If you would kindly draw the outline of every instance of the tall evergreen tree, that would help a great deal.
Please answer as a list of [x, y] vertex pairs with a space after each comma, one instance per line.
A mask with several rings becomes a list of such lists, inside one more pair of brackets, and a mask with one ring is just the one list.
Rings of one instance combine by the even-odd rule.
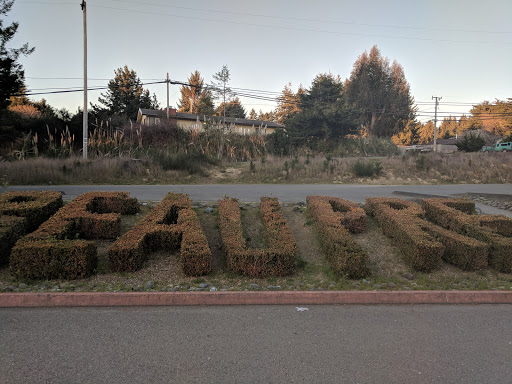
[[273, 111], [271, 111], [263, 113], [262, 110], [260, 110], [258, 116], [258, 120], [267, 121], [275, 121], [275, 115]]
[[213, 77], [214, 81], [210, 85], [213, 95], [215, 99], [220, 101], [223, 108], [221, 116], [228, 116], [227, 112], [224, 108], [225, 105], [227, 107], [233, 93], [229, 86], [230, 76], [230, 72], [227, 65], [223, 65], [222, 70], [214, 74]]
[[359, 56], [354, 65], [348, 83], [347, 91], [348, 99], [358, 110], [360, 123], [369, 136], [389, 136], [403, 130], [407, 121], [415, 118], [414, 100], [410, 92], [410, 87], [405, 77], [402, 66], [395, 61], [390, 66], [388, 58], [382, 56], [377, 46], [373, 46], [369, 53], [365, 52]]
[[203, 115], [213, 115], [214, 109], [211, 92], [203, 87], [204, 80], [200, 75], [199, 71], [196, 71], [192, 73], [188, 79], [189, 86], [183, 85], [180, 90], [181, 95], [178, 104], [178, 108], [179, 112], [184, 112]]
[[257, 113], [254, 108], [252, 108], [249, 114], [249, 119], [254, 120], [256, 120], [258, 117]]
[[108, 90], [97, 99], [104, 106], [93, 105], [93, 112], [103, 118], [114, 115], [129, 119], [136, 119], [139, 108], [148, 108], [155, 109], [159, 108], [158, 102], [154, 94], [152, 98], [148, 90], [143, 89], [141, 81], [134, 70], [130, 70], [126, 65], [122, 68], [118, 68], [115, 72], [114, 79], [110, 80], [108, 84]]
[[313, 81], [311, 87], [299, 95], [300, 101], [301, 111], [290, 116], [286, 124], [290, 131], [301, 136], [312, 136], [323, 139], [342, 137], [348, 134], [353, 133], [357, 130], [358, 126], [355, 114], [347, 103], [344, 90], [344, 86], [340, 78], [329, 73], [329, 74], [318, 74]]
[[10, 97], [14, 94], [19, 92], [24, 87], [24, 71], [22, 66], [18, 61], [19, 55], [30, 55], [34, 50], [34, 48], [29, 48], [28, 43], [19, 48], [8, 48], [7, 45], [17, 32], [19, 25], [16, 21], [5, 27], [3, 17], [11, 10], [14, 0], [0, 0], [0, 26], [0, 116], [2, 116], [11, 101]]
[[216, 116], [224, 116], [225, 111], [225, 117], [240, 118], [246, 119], [246, 111], [238, 97], [236, 97], [231, 100], [225, 103], [221, 103], [216, 109]]
[[278, 98], [277, 106], [274, 114], [276, 121], [281, 124], [285, 124], [287, 119], [292, 115], [300, 112], [300, 104], [299, 95], [293, 92], [290, 82], [284, 86], [282, 93]]

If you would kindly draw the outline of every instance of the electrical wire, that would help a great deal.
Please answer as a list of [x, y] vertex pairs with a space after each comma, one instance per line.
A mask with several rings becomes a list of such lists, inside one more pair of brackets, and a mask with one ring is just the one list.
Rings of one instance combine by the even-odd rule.
[[410, 40], [414, 40], [436, 42], [461, 43], [484, 44], [503, 44], [510, 45], [512, 42], [481, 41], [471, 40], [463, 40], [441, 39], [425, 38], [406, 36], [395, 36], [349, 32], [334, 31], [317, 29], [282, 26], [271, 25], [223, 20], [204, 18], [202, 17], [186, 16], [166, 13], [137, 10], [99, 5], [90, 5], [90, 7], [108, 9], [135, 13], [140, 14], [146, 14], [172, 17], [176, 18], [221, 23], [247, 26], [288, 30], [296, 31], [313, 32], [333, 34], [339, 35], [354, 36], [372, 37], [392, 39]]

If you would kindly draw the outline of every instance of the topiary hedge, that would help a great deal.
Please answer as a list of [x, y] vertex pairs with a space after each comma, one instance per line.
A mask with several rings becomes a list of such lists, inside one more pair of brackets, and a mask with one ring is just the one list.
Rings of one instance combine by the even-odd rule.
[[35, 192], [13, 191], [0, 194], [0, 265], [5, 265], [9, 263], [10, 252], [16, 241], [26, 233], [35, 229], [52, 215], [63, 205], [62, 196], [61, 192], [49, 191]]
[[292, 233], [284, 218], [279, 204], [276, 198], [261, 197], [261, 202], [260, 206], [268, 244], [266, 249], [248, 249], [243, 234], [239, 205], [237, 199], [226, 198], [219, 201], [219, 214], [221, 238], [226, 254], [228, 268], [234, 272], [254, 277], [277, 276], [283, 276], [292, 273], [296, 264], [295, 256], [297, 245]]
[[211, 269], [211, 252], [206, 238], [200, 226], [199, 220], [192, 208], [191, 200], [184, 194], [167, 194], [160, 204], [156, 207], [138, 224], [114, 243], [109, 250], [110, 270], [115, 271], [135, 271], [141, 268], [147, 259], [150, 252], [162, 249], [167, 250], [172, 250], [180, 249], [180, 260], [183, 271], [186, 275], [198, 276], [209, 273]]
[[12, 250], [10, 264], [12, 274], [19, 278], [40, 279], [63, 278], [72, 279], [84, 277], [92, 273], [96, 267], [97, 263], [96, 245], [83, 239], [110, 238], [118, 237], [120, 230], [120, 214], [137, 213], [138, 209], [137, 200], [129, 198], [128, 192], [93, 192], [80, 195], [61, 209], [34, 232], [20, 239]]
[[484, 268], [487, 264], [488, 246], [484, 243], [450, 231], [423, 220], [424, 212], [418, 204], [406, 200], [391, 198], [367, 198], [366, 203], [367, 211], [377, 219], [385, 235], [391, 238], [401, 249], [407, 262], [416, 270], [429, 272], [439, 267], [442, 259], [465, 270], [474, 270]]
[[23, 217], [9, 216], [0, 216], [0, 267], [9, 263], [9, 257], [11, 250], [15, 243], [25, 232], [26, 221]]
[[490, 266], [504, 273], [508, 273], [512, 272], [512, 219], [502, 215], [476, 215], [472, 214], [475, 210], [474, 202], [464, 199], [423, 199], [422, 204], [428, 219], [445, 228], [489, 244], [488, 263]]
[[368, 259], [368, 254], [354, 239], [349, 232], [361, 232], [366, 230], [366, 213], [356, 203], [342, 199], [324, 196], [307, 196], [307, 203], [308, 213], [313, 220], [318, 234], [323, 252], [325, 253], [329, 263], [334, 272], [339, 275], [344, 275], [350, 278], [359, 278], [364, 277], [369, 274]]
[[35, 230], [41, 224], [54, 214], [63, 206], [62, 195], [60, 192], [52, 191], [37, 191], [33, 192], [19, 191], [13, 191], [0, 194], [0, 215], [15, 216], [26, 218], [26, 232]]

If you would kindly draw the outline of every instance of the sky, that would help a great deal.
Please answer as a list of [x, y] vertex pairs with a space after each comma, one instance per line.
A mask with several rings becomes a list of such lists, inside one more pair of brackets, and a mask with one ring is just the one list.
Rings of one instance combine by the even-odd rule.
[[[206, 83], [212, 82], [212, 75], [227, 65], [231, 74], [230, 86], [266, 92], [248, 91], [252, 94], [275, 96], [289, 81], [295, 91], [300, 83], [307, 88], [317, 74], [329, 72], [344, 79], [349, 77], [354, 63], [359, 55], [376, 44], [382, 55], [401, 64], [418, 107], [420, 122], [431, 120], [434, 109], [433, 96], [440, 96], [439, 116], [466, 114], [474, 103], [512, 98], [512, 26], [510, 20], [512, 1], [436, 0], [397, 1], [291, 0], [208, 0], [170, 1], [162, 0], [87, 0], [87, 10], [89, 87], [106, 86], [115, 69], [128, 65], [145, 82], [164, 80], [167, 73], [171, 79], [186, 82], [192, 71], [199, 70]], [[58, 88], [83, 87], [83, 16], [79, 0], [16, 0], [6, 20], [19, 22], [20, 28], [9, 46], [16, 47], [26, 42], [35, 47], [34, 53], [20, 60], [25, 70], [26, 84], [30, 92], [47, 92]], [[83, 92], [32, 96], [33, 101], [44, 97], [53, 106], [75, 112], [83, 103]], [[276, 106], [272, 102], [251, 98], [241, 98], [245, 109], [269, 111]], [[166, 103], [166, 84], [145, 85], [156, 96], [163, 108]], [[170, 85], [170, 105], [175, 107], [179, 97], [179, 85]], [[95, 104], [102, 91], [89, 91], [89, 101]]]

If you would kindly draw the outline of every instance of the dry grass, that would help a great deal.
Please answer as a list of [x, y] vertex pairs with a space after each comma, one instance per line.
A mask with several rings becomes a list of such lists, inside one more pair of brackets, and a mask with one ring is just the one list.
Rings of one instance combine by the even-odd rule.
[[[369, 218], [368, 232], [356, 235], [355, 240], [369, 252], [371, 273], [366, 279], [350, 280], [335, 276], [327, 265], [324, 257], [320, 252], [315, 234], [303, 210], [292, 206], [283, 206], [283, 213], [289, 224], [298, 245], [298, 268], [294, 274], [285, 278], [266, 278], [258, 279], [239, 276], [225, 271], [225, 254], [221, 248], [219, 238], [218, 217], [215, 210], [211, 214], [204, 213], [204, 206], [196, 209], [213, 253], [213, 271], [210, 275], [198, 278], [185, 276], [179, 265], [179, 252], [174, 253], [158, 252], [152, 254], [143, 268], [139, 271], [131, 273], [109, 273], [107, 251], [112, 241], [98, 241], [98, 247], [100, 262], [97, 274], [83, 280], [67, 281], [62, 280], [40, 281], [27, 281], [28, 287], [21, 290], [17, 288], [21, 281], [14, 280], [10, 275], [8, 268], [0, 269], [0, 292], [34, 290], [43, 292], [48, 290], [79, 291], [129, 291], [143, 289], [148, 280], [155, 282], [154, 290], [180, 290], [199, 289], [199, 284], [205, 282], [220, 289], [235, 290], [256, 289], [250, 284], [257, 284], [263, 289], [273, 289], [267, 286], [277, 286], [287, 290], [310, 290], [314, 289], [345, 290], [350, 289], [367, 290], [384, 289], [388, 290], [407, 289], [506, 289], [512, 288], [512, 274], [502, 274], [490, 269], [474, 272], [465, 272], [445, 263], [441, 265], [440, 269], [430, 273], [422, 273], [416, 272], [406, 265], [400, 252], [382, 232], [373, 218]], [[246, 233], [254, 233], [249, 223], [257, 219], [260, 214], [258, 208], [246, 204], [243, 213]], [[150, 206], [143, 206], [140, 215], [122, 216], [122, 232], [124, 233], [150, 211]], [[250, 241], [261, 241], [256, 238]]]
[[362, 178], [354, 175], [352, 167], [359, 158], [352, 157], [327, 159], [323, 156], [294, 156], [290, 157], [268, 156], [262, 160], [253, 161], [252, 170], [249, 162], [232, 162], [224, 161], [220, 166], [204, 165], [205, 173], [190, 175], [186, 170], [164, 170], [161, 165], [148, 156], [142, 156], [140, 160], [135, 160], [129, 157], [103, 157], [85, 161], [78, 157], [63, 159], [35, 158], [10, 162], [0, 162], [0, 182], [4, 185], [71, 184], [125, 184], [250, 183], [341, 183], [392, 184], [500, 183], [512, 183], [512, 153], [466, 153], [444, 154], [428, 153], [427, 154], [396, 156], [385, 158], [362, 158], [366, 161], [380, 162], [383, 170], [380, 176]]

